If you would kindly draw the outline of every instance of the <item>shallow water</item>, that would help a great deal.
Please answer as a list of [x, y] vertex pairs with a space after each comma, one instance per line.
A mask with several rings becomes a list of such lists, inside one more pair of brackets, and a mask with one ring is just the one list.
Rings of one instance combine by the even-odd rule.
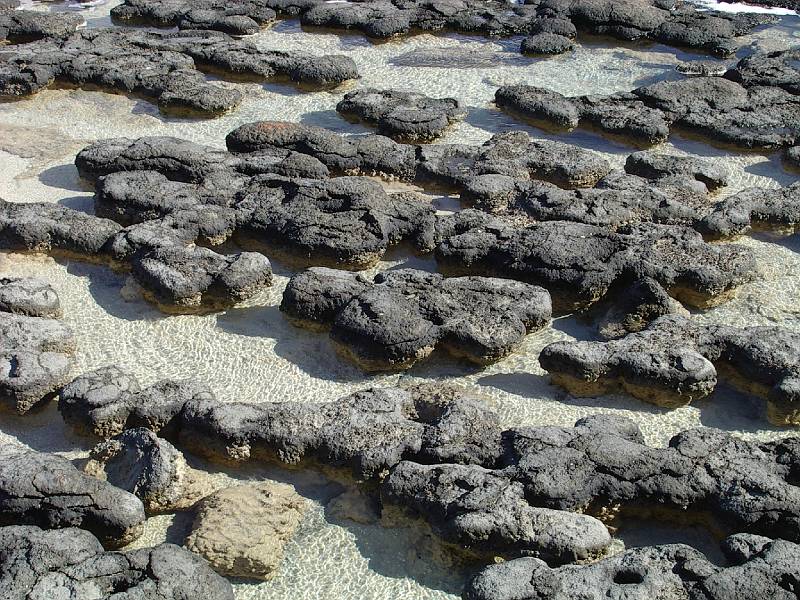
[[[699, 425], [720, 427], [750, 439], [769, 440], [791, 433], [766, 423], [762, 404], [722, 387], [711, 398], [670, 412], [626, 397], [574, 398], [549, 385], [536, 359], [543, 346], [558, 339], [592, 339], [594, 330], [574, 317], [558, 318], [549, 329], [529, 336], [512, 356], [481, 370], [438, 355], [406, 373], [368, 377], [336, 355], [326, 335], [300, 330], [289, 324], [277, 309], [290, 270], [275, 262], [276, 284], [262, 295], [229, 311], [209, 316], [165, 316], [143, 300], [128, 276], [82, 262], [6, 253], [0, 255], [0, 274], [43, 276], [60, 292], [66, 320], [79, 339], [75, 374], [109, 364], [122, 364], [147, 384], [165, 377], [195, 377], [208, 383], [221, 401], [329, 401], [366, 386], [441, 379], [472, 387], [492, 401], [506, 425], [572, 425], [577, 418], [597, 412], [624, 414], [639, 423], [649, 443], [663, 446], [678, 430]], [[633, 149], [582, 130], [556, 137], [514, 121], [491, 104], [496, 87], [508, 83], [530, 82], [568, 94], [610, 93], [677, 76], [676, 62], [702, 56], [654, 44], [621, 44], [586, 39], [574, 53], [541, 61], [519, 56], [519, 39], [494, 40], [456, 35], [422, 35], [375, 45], [360, 35], [346, 36], [303, 32], [296, 21], [282, 21], [251, 39], [261, 47], [351, 55], [363, 76], [357, 86], [393, 87], [458, 98], [470, 109], [466, 120], [450, 129], [441, 142], [481, 143], [500, 130], [523, 129], [540, 138], [561, 139], [597, 150], [619, 166]], [[346, 122], [333, 110], [343, 91], [303, 93], [285, 85], [224, 82], [246, 92], [242, 107], [220, 118], [204, 121], [162, 117], [153, 103], [125, 96], [77, 90], [46, 90], [27, 100], [0, 104], [0, 197], [19, 202], [49, 201], [92, 212], [92, 193], [84, 189], [71, 162], [79, 148], [97, 139], [117, 136], [172, 135], [223, 148], [225, 134], [240, 124], [263, 119], [298, 121], [357, 135], [370, 129]], [[220, 480], [258, 478], [286, 479], [311, 500], [313, 507], [288, 549], [279, 576], [263, 584], [236, 583], [238, 599], [331, 599], [396, 600], [457, 598], [464, 572], [448, 563], [422, 529], [356, 524], [327, 515], [324, 505], [342, 489], [318, 475], [267, 468], [217, 474]], [[756, 252], [761, 278], [743, 288], [734, 300], [694, 318], [736, 325], [778, 324], [800, 330], [800, 244], [796, 237], [779, 240], [763, 237], [740, 240]], [[777, 155], [737, 154], [678, 137], [660, 149], [708, 157], [728, 165], [734, 174], [727, 194], [752, 185], [777, 186], [794, 182], [798, 176], [786, 171]], [[37, 449], [59, 452], [75, 459], [85, 455], [88, 442], [70, 434], [52, 406], [24, 418], [0, 416], [0, 439], [11, 437]], [[632, 527], [621, 537], [631, 545], [664, 541], [685, 541], [707, 550], [709, 543], [702, 531]], [[755, 32], [750, 38], [751, 48], [778, 50], [800, 42], [800, 18], [785, 17], [780, 26]], [[141, 546], [167, 539], [181, 541], [186, 515], [152, 517]], [[435, 269], [432, 259], [412, 257], [397, 249], [378, 268], [405, 266]], [[83, 10], [88, 27], [107, 26], [113, 2]], [[440, 209], [458, 210], [458, 199], [429, 195]], [[64, 10], [64, 5], [34, 5], [41, 10]]]

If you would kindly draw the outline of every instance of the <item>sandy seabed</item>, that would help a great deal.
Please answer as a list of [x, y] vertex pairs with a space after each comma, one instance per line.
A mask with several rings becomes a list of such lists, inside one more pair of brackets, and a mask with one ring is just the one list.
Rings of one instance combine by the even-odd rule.
[[[537, 359], [540, 349], [556, 339], [593, 339], [594, 330], [574, 317], [559, 318], [551, 327], [527, 337], [521, 347], [508, 358], [479, 370], [439, 355], [400, 375], [367, 376], [337, 356], [327, 336], [292, 327], [277, 309], [291, 270], [273, 261], [277, 282], [260, 296], [230, 310], [209, 316], [165, 316], [143, 300], [129, 277], [95, 264], [0, 252], [0, 274], [43, 277], [60, 293], [66, 323], [74, 330], [78, 343], [75, 375], [108, 364], [120, 364], [147, 384], [166, 377], [193, 377], [208, 383], [221, 401], [329, 401], [366, 386], [441, 380], [473, 388], [492, 402], [506, 426], [551, 424], [569, 426], [582, 416], [599, 412], [622, 414], [639, 423], [649, 444], [664, 445], [679, 430], [700, 425], [724, 428], [748, 439], [769, 440], [792, 433], [766, 423], [763, 402], [745, 398], [723, 385], [708, 399], [670, 412], [621, 395], [578, 400], [549, 385]], [[362, 76], [355, 86], [405, 89], [459, 98], [470, 111], [465, 121], [452, 128], [439, 142], [481, 143], [495, 133], [520, 128], [539, 138], [559, 139], [597, 150], [620, 168], [633, 148], [581, 131], [555, 137], [516, 122], [492, 106], [494, 91], [503, 84], [532, 83], [568, 94], [611, 93], [678, 76], [674, 69], [676, 62], [703, 57], [655, 44], [610, 45], [585, 39], [575, 52], [548, 59], [529, 59], [518, 54], [520, 39], [491, 40], [455, 35], [422, 35], [376, 45], [361, 36], [303, 32], [296, 21], [282, 21], [250, 39], [261, 47], [352, 56]], [[171, 135], [224, 149], [224, 134], [244, 123], [263, 119], [297, 121], [357, 135], [370, 129], [345, 122], [334, 110], [343, 91], [303, 93], [284, 85], [222, 82], [245, 92], [243, 105], [218, 120], [165, 119], [152, 103], [120, 95], [76, 90], [46, 90], [29, 99], [0, 104], [0, 197], [17, 202], [49, 201], [92, 212], [92, 194], [79, 179], [72, 160], [79, 149], [98, 138]], [[277, 578], [262, 584], [234, 583], [239, 600], [397, 600], [458, 598], [465, 573], [447, 560], [421, 528], [361, 525], [333, 517], [324, 505], [343, 490], [318, 474], [267, 467], [215, 473], [220, 480], [272, 479], [291, 482], [313, 505], [288, 549]], [[734, 300], [693, 318], [734, 325], [776, 325], [800, 330], [800, 240], [758, 238], [740, 239], [755, 251], [761, 277], [742, 288]], [[677, 137], [659, 148], [662, 152], [697, 155], [725, 163], [734, 174], [725, 195], [753, 185], [778, 187], [798, 178], [783, 169], [779, 155], [735, 154]], [[0, 440], [11, 438], [35, 448], [78, 459], [86, 455], [90, 441], [73, 436], [53, 406], [27, 417], [0, 416]], [[713, 542], [700, 530], [631, 524], [618, 535], [628, 545], [683, 540], [713, 554]], [[800, 18], [785, 16], [781, 25], [753, 33], [744, 51], [781, 49], [800, 43]], [[182, 515], [152, 517], [138, 547], [166, 540], [181, 542], [189, 517]], [[435, 261], [394, 251], [377, 269], [407, 266], [434, 270]], [[89, 27], [108, 25], [111, 3], [82, 11]], [[427, 195], [440, 210], [458, 210], [458, 198]], [[41, 10], [63, 9], [36, 5]]]

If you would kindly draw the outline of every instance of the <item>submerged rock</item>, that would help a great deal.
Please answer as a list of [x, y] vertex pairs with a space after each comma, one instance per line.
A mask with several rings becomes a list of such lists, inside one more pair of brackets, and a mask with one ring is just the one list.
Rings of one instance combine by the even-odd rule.
[[182, 600], [189, 597], [211, 600], [233, 600], [234, 596], [230, 583], [213, 572], [206, 563], [188, 551], [171, 544], [123, 552], [106, 552], [96, 538], [87, 531], [73, 528], [45, 531], [33, 526], [9, 526], [0, 528], [0, 553], [5, 558], [0, 565], [0, 576], [6, 596], [11, 599], [68, 597], [78, 600], [101, 597], [108, 598], [127, 596], [152, 600]]
[[283, 558], [284, 547], [294, 534], [307, 508], [307, 502], [288, 485], [276, 483], [260, 483], [226, 488], [206, 497], [197, 505], [194, 523], [185, 543], [188, 549], [206, 559], [214, 570], [226, 576], [268, 580], [276, 575]]
[[110, 484], [81, 473], [68, 460], [56, 455], [37, 452], [5, 443], [0, 449], [0, 524], [28, 524], [50, 529], [72, 527], [78, 527], [90, 531], [107, 546], [123, 546], [139, 537], [145, 516], [141, 501], [133, 495]]
[[800, 70], [797, 58], [800, 51], [793, 49], [769, 54], [759, 54], [742, 59], [722, 77], [702, 76], [675, 81], [663, 81], [625, 93], [597, 96], [566, 97], [554, 91], [527, 85], [505, 86], [496, 91], [495, 101], [499, 108], [537, 123], [544, 122], [560, 128], [573, 129], [582, 123], [589, 124], [607, 133], [624, 137], [635, 143], [651, 145], [665, 141], [673, 129], [680, 128], [721, 143], [747, 148], [776, 148], [795, 145], [800, 137]]
[[7, 409], [22, 414], [52, 399], [57, 391], [68, 380], [76, 347], [76, 341], [70, 328], [49, 316], [60, 316], [61, 311], [59, 298], [55, 291], [43, 281], [32, 279], [0, 278], [0, 405]]
[[800, 425], [798, 398], [800, 387], [800, 335], [780, 327], [754, 327], [740, 328], [717, 325], [701, 325], [679, 316], [667, 316], [658, 319], [643, 331], [610, 342], [557, 342], [544, 348], [540, 357], [540, 365], [551, 374], [553, 382], [578, 395], [594, 395], [620, 389], [648, 402], [669, 407], [679, 406], [710, 394], [714, 390], [719, 375], [740, 389], [766, 400], [768, 419], [776, 425]]
[[444, 278], [440, 275], [409, 269], [402, 269], [379, 274], [372, 282], [360, 275], [321, 268], [314, 268], [293, 276], [284, 293], [281, 310], [296, 321], [331, 327], [331, 337], [343, 352], [368, 371], [408, 368], [440, 346], [455, 355], [483, 365], [508, 355], [521, 341], [527, 333], [544, 327], [550, 321], [551, 309], [549, 294], [542, 288], [508, 280], [482, 277]]
[[680, 62], [675, 68], [678, 72], [688, 76], [701, 76], [705, 77], [714, 76], [721, 77], [729, 70], [729, 65], [724, 62], [717, 62], [697, 60]]
[[687, 228], [646, 223], [620, 228], [616, 233], [604, 228], [561, 221], [543, 222], [523, 228], [516, 228], [480, 212], [467, 210], [442, 220], [439, 226], [441, 242], [435, 250], [438, 264], [449, 273], [508, 277], [542, 286], [552, 294], [554, 308], [559, 311], [590, 305], [605, 296], [614, 283], [629, 277], [650, 277], [659, 283], [672, 297], [692, 306], [703, 307], [718, 304], [730, 297], [738, 286], [752, 278], [754, 270], [753, 256], [749, 250], [735, 245], [714, 245], [704, 242], [699, 233]]
[[462, 596], [466, 600], [558, 600], [599, 594], [604, 597], [624, 597], [631, 600], [647, 600], [655, 597], [700, 598], [711, 600], [725, 600], [742, 595], [792, 600], [795, 592], [784, 582], [800, 578], [800, 547], [794, 543], [743, 534], [726, 538], [722, 546], [748, 544], [741, 538], [757, 538], [759, 545], [742, 556], [737, 555], [729, 566], [716, 566], [701, 553], [690, 546], [679, 544], [633, 548], [589, 565], [568, 565], [552, 568], [538, 558], [521, 558], [487, 567], [469, 581]]
[[345, 117], [367, 122], [377, 126], [378, 133], [399, 141], [430, 141], [442, 135], [447, 127], [464, 117], [466, 113], [458, 101], [452, 98], [432, 98], [420, 93], [395, 90], [381, 90], [370, 88], [365, 88], [346, 93], [335, 109]]

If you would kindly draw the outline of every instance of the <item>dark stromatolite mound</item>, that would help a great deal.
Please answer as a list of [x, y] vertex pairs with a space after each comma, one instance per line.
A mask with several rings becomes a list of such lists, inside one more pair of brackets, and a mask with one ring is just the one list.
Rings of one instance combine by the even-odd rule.
[[437, 260], [442, 268], [454, 274], [470, 274], [507, 277], [540, 285], [550, 291], [555, 309], [559, 311], [589, 305], [603, 297], [615, 282], [632, 278], [651, 277], [680, 302], [699, 307], [711, 306], [727, 300], [739, 285], [753, 278], [754, 260], [752, 253], [744, 247], [733, 245], [714, 245], [704, 242], [699, 233], [685, 227], [656, 225], [647, 223], [621, 228], [616, 233], [600, 227], [561, 221], [543, 222], [523, 228], [516, 228], [478, 211], [467, 210], [440, 221], [441, 242], [436, 249]]
[[798, 402], [800, 395], [800, 335], [779, 327], [752, 327], [740, 328], [717, 325], [700, 325], [678, 315], [658, 318], [645, 330], [610, 342], [557, 342], [544, 348], [539, 362], [551, 375], [554, 382], [579, 395], [590, 395], [620, 389], [646, 401], [669, 407], [679, 406], [709, 394], [716, 386], [718, 375], [744, 391], [766, 399], [768, 419], [776, 425], [800, 425]]
[[38, 452], [7, 444], [0, 448], [0, 524], [28, 524], [49, 528], [79, 527], [92, 532], [107, 546], [122, 546], [139, 537], [145, 516], [142, 504], [134, 495], [80, 472], [67, 460], [57, 455]]
[[788, 163], [792, 166], [796, 168], [800, 168], [800, 146], [794, 146], [786, 150], [785, 157]]
[[91, 435], [106, 439], [120, 434], [127, 429], [142, 427], [158, 432], [163, 430], [167, 432], [175, 429], [175, 419], [187, 401], [192, 400], [216, 402], [213, 394], [206, 386], [192, 380], [163, 380], [143, 389], [134, 376], [115, 366], [108, 366], [81, 375], [63, 388], [59, 395], [58, 409], [66, 422], [78, 432], [84, 435]]
[[71, 329], [57, 320], [50, 318], [61, 314], [59, 298], [55, 291], [43, 281], [31, 279], [0, 278], [0, 405], [17, 413], [23, 414], [49, 400], [68, 379], [77, 343]]
[[76, 600], [87, 600], [91, 598], [140, 598], [150, 600], [184, 600], [188, 598], [203, 598], [209, 600], [233, 600], [234, 596], [230, 583], [216, 573], [201, 559], [190, 552], [175, 545], [165, 543], [155, 547], [122, 552], [104, 550], [98, 539], [86, 530], [71, 528], [47, 531], [32, 526], [14, 525], [0, 528], [0, 554], [4, 559], [0, 565], [0, 581], [3, 585], [4, 596], [10, 600], [26, 598], [70, 598]]
[[4, 10], [0, 7], [0, 43], [20, 44], [47, 38], [57, 39], [69, 37], [82, 23], [82, 18], [76, 15], [65, 13], [49, 13], [27, 10]]
[[452, 98], [432, 98], [420, 93], [395, 90], [381, 90], [370, 88], [365, 88], [346, 93], [335, 109], [345, 117], [376, 125], [378, 133], [399, 141], [430, 141], [442, 135], [447, 127], [464, 117], [466, 113], [458, 101]]
[[712, 237], [729, 237], [743, 234], [754, 228], [768, 229], [784, 233], [793, 233], [800, 222], [800, 183], [796, 183], [788, 187], [775, 189], [763, 188], [750, 188], [728, 197], [719, 202], [709, 214], [704, 217], [697, 229]]
[[685, 598], [693, 600], [729, 600], [733, 598], [760, 597], [788, 600], [796, 599], [793, 582], [800, 578], [800, 547], [794, 543], [740, 533], [725, 539], [721, 545], [731, 564], [724, 566], [714, 565], [701, 553], [692, 547], [680, 544], [634, 548], [589, 565], [567, 565], [553, 569], [541, 560], [527, 557], [489, 566], [473, 577], [467, 584], [462, 596], [463, 600], [564, 600], [581, 597], [623, 597], [629, 600], [649, 600], [653, 598]]
[[199, 2], [187, 2], [180, 0], [132, 0], [112, 9], [111, 14], [115, 20], [133, 23], [151, 23], [160, 27], [176, 26], [180, 29], [199, 29], [220, 31], [232, 35], [249, 35], [257, 33], [264, 27], [273, 23], [276, 18], [276, 12], [265, 5], [266, 3], [249, 1], [232, 4], [213, 0], [206, 0]]
[[646, 328], [652, 322], [658, 318], [670, 314], [683, 314], [688, 312], [675, 299], [671, 298], [659, 283], [652, 278], [646, 277], [624, 286], [605, 303], [601, 303], [598, 307], [602, 311], [598, 320], [598, 332], [604, 339], [612, 339], [621, 337], [630, 332], [636, 332]]
[[508, 355], [521, 341], [527, 332], [542, 328], [549, 322], [551, 311], [549, 294], [541, 288], [510, 280], [480, 277], [444, 278], [440, 275], [411, 269], [396, 270], [378, 274], [372, 282], [360, 275], [321, 268], [314, 268], [293, 276], [284, 293], [281, 310], [294, 319], [317, 326], [330, 326], [332, 339], [345, 354], [367, 371], [405, 369], [427, 356], [437, 347], [442, 347], [452, 354], [480, 364], [487, 364]]
[[664, 81], [623, 93], [600, 96], [565, 97], [554, 91], [527, 85], [505, 86], [496, 91], [495, 101], [499, 107], [525, 119], [562, 128], [573, 129], [583, 123], [644, 145], [650, 145], [665, 141], [673, 128], [684, 129], [718, 142], [749, 148], [772, 148], [795, 145], [800, 135], [800, 68], [797, 63], [800, 50], [794, 49], [770, 54], [759, 54], [742, 59], [722, 77], [701, 76], [677, 81]]
[[571, 50], [575, 47], [575, 42], [570, 38], [560, 34], [547, 32], [540, 32], [527, 37], [521, 43], [521, 53], [530, 56], [553, 55], [562, 54]]
[[708, 191], [714, 191], [729, 184], [730, 173], [726, 167], [715, 164], [711, 161], [696, 158], [662, 154], [646, 151], [641, 151], [629, 155], [625, 164], [625, 171], [630, 174], [639, 176], [651, 180], [675, 179], [680, 180], [696, 180], [705, 186]]
[[80, 31], [63, 40], [47, 39], [17, 46], [0, 56], [0, 97], [12, 98], [30, 95], [58, 81], [77, 86], [100, 86], [153, 99], [166, 111], [187, 111], [205, 116], [214, 116], [232, 109], [241, 102], [242, 94], [237, 90], [209, 83], [198, 68], [216, 70], [236, 76], [247, 76], [262, 80], [287, 79], [297, 84], [321, 88], [333, 87], [358, 76], [355, 65], [350, 57], [338, 56], [315, 57], [279, 51], [260, 50], [255, 45], [215, 31], [184, 31], [167, 33], [128, 29], [109, 28]]
[[60, 299], [55, 290], [44, 280], [32, 278], [0, 277], [0, 312], [22, 315], [33, 317], [60, 318], [62, 314]]

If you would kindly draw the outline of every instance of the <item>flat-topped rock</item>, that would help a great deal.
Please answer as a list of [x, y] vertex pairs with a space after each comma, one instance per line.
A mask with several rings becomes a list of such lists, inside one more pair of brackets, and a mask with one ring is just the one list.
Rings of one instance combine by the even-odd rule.
[[734, 245], [712, 245], [703, 241], [700, 234], [688, 228], [645, 223], [612, 232], [605, 228], [561, 221], [543, 222], [523, 228], [512, 227], [483, 213], [468, 210], [443, 219], [439, 228], [441, 241], [435, 251], [440, 268], [449, 273], [507, 277], [539, 285], [550, 291], [556, 311], [592, 304], [604, 296], [615, 282], [624, 277], [652, 277], [673, 297], [692, 306], [702, 307], [718, 304], [732, 295], [737, 287], [752, 277], [754, 266], [752, 254], [747, 249]]
[[631, 600], [646, 600], [656, 597], [727, 599], [743, 594], [787, 600], [792, 600], [794, 592], [785, 585], [785, 581], [796, 578], [800, 572], [800, 547], [793, 543], [743, 534], [730, 537], [723, 541], [723, 546], [748, 544], [742, 538], [759, 539], [758, 550], [752, 549], [744, 556], [737, 555], [729, 566], [716, 566], [697, 550], [687, 545], [679, 544], [633, 548], [589, 565], [568, 565], [552, 568], [538, 558], [522, 558], [486, 567], [468, 582], [462, 596], [465, 600], [558, 600], [599, 594], [611, 598], [623, 596]]
[[109, 598], [125, 596], [155, 600], [181, 600], [189, 597], [204, 598], [208, 600], [233, 600], [234, 596], [230, 583], [212, 571], [204, 561], [190, 552], [172, 544], [162, 544], [155, 547], [122, 552], [104, 551], [99, 541], [90, 533], [81, 529], [69, 528], [48, 531], [32, 526], [14, 526], [0, 527], [0, 552], [5, 557], [0, 567], [0, 576], [7, 598], [54, 598], [63, 596], [80, 600], [101, 597]]
[[766, 400], [768, 420], [777, 425], [800, 425], [800, 412], [798, 408], [800, 337], [792, 331], [779, 327], [754, 327], [740, 328], [717, 325], [700, 325], [682, 316], [673, 315], [657, 319], [645, 330], [610, 342], [557, 342], [544, 348], [540, 357], [540, 365], [551, 374], [553, 382], [578, 395], [591, 395], [623, 390], [640, 399], [667, 407], [679, 406], [711, 394], [720, 376], [742, 390]]
[[83, 21], [78, 15], [60, 12], [52, 13], [28, 10], [5, 10], [0, 8], [0, 42], [15, 44], [25, 43], [46, 38], [58, 39], [65, 38], [76, 31]]
[[287, 484], [264, 482], [248, 485], [241, 485], [220, 490], [204, 498], [196, 507], [194, 523], [185, 544], [188, 549], [206, 559], [217, 572], [227, 576], [266, 580], [275, 577], [283, 559], [285, 545], [293, 536], [308, 507], [308, 503]]
[[149, 23], [164, 27], [177, 27], [181, 29], [197, 29], [214, 30], [233, 35], [251, 35], [257, 33], [264, 27], [271, 25], [276, 20], [276, 13], [264, 3], [254, 2], [244, 2], [231, 5], [215, 0], [208, 0], [200, 2], [186, 2], [182, 0], [133, 0], [111, 10], [114, 20], [133, 24]]
[[746, 233], [753, 229], [765, 229], [784, 234], [793, 234], [800, 219], [800, 183], [795, 183], [790, 186], [776, 189], [762, 188], [750, 188], [727, 197], [717, 204], [712, 211], [703, 218], [702, 222], [698, 224], [698, 229], [709, 237], [731, 237]]
[[48, 528], [80, 527], [91, 532], [107, 546], [120, 546], [130, 543], [140, 535], [145, 516], [141, 501], [133, 495], [114, 486], [84, 474], [74, 467], [71, 462], [57, 455], [37, 452], [5, 443], [0, 450], [0, 524], [28, 524]]
[[547, 32], [540, 32], [527, 37], [522, 42], [520, 50], [524, 54], [530, 56], [555, 55], [562, 54], [575, 48], [575, 42], [571, 38], [557, 33]]
[[714, 191], [729, 184], [730, 172], [726, 167], [715, 164], [711, 161], [688, 156], [679, 156], [656, 153], [649, 151], [640, 151], [629, 155], [625, 164], [625, 171], [630, 174], [639, 176], [651, 180], [677, 179], [682, 180], [687, 179], [696, 181], [704, 185], [708, 191]]
[[429, 141], [441, 136], [447, 127], [460, 120], [466, 115], [466, 111], [455, 98], [432, 98], [420, 93], [395, 90], [380, 90], [372, 88], [365, 88], [348, 92], [337, 105], [336, 110], [345, 117], [358, 121], [364, 121], [376, 126], [378, 133], [399, 141]]
[[0, 277], [0, 312], [16, 314], [34, 317], [60, 318], [62, 314], [60, 299], [57, 293], [45, 280], [32, 278]]
[[331, 337], [344, 354], [368, 371], [405, 369], [429, 355], [437, 347], [442, 347], [452, 354], [480, 364], [496, 361], [513, 351], [527, 333], [544, 327], [550, 321], [551, 309], [549, 294], [542, 288], [510, 280], [480, 277], [444, 278], [440, 275], [409, 269], [396, 270], [378, 274], [372, 282], [360, 275], [321, 268], [314, 268], [293, 276], [284, 293], [281, 310], [294, 320], [318, 326], [329, 326]]

